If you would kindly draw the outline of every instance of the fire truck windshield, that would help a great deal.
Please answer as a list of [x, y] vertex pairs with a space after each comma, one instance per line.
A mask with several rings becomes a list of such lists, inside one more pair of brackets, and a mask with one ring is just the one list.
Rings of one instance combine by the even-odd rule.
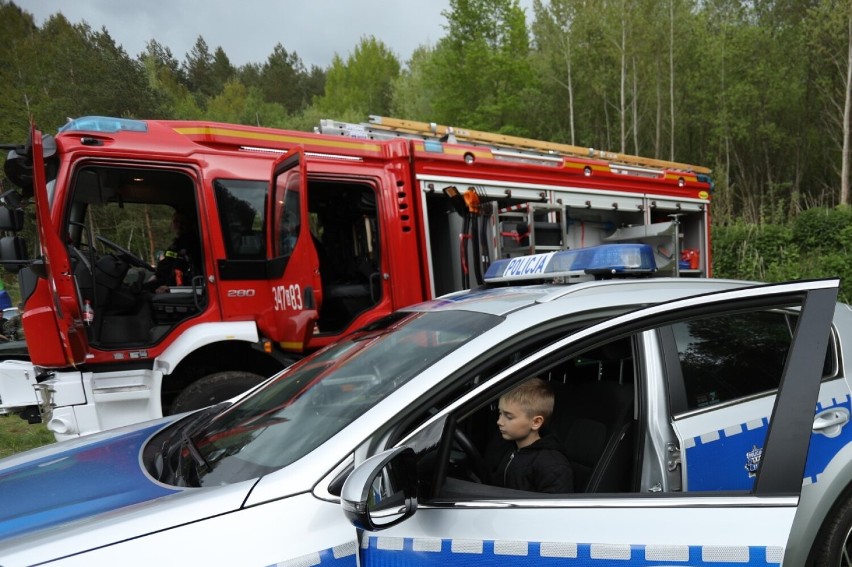
[[293, 366], [256, 392], [211, 419], [208, 424], [191, 435], [191, 446], [199, 458], [181, 461], [195, 469], [187, 475], [200, 485], [226, 484], [254, 478], [284, 467], [307, 454], [348, 425], [412, 378], [460, 346], [498, 323], [501, 317], [479, 313], [454, 311], [448, 312], [404, 313], [389, 317]]

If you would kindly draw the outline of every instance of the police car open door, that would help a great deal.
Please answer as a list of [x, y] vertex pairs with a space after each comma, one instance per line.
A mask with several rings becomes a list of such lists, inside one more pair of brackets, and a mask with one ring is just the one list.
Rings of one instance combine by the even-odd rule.
[[305, 156], [300, 148], [295, 148], [277, 160], [274, 165], [268, 210], [270, 230], [268, 248], [271, 252], [269, 269], [274, 301], [273, 315], [281, 337], [281, 348], [293, 352], [302, 352], [313, 331], [318, 315], [318, 304], [321, 299], [321, 286], [318, 255], [312, 238], [308, 213], [307, 178]]
[[[822, 353], [826, 352], [839, 282], [832, 280], [751, 287], [674, 301], [638, 310], [584, 326], [570, 336], [540, 350], [488, 379], [467, 383], [460, 397], [390, 449], [366, 459], [349, 477], [342, 492], [342, 508], [358, 530], [360, 565], [544, 565], [655, 565], [659, 566], [780, 565], [790, 541], [803, 480], [823, 367]], [[550, 376], [564, 360], [594, 359], [593, 351], [627, 338], [631, 341], [635, 363], [635, 406], [632, 425], [610, 440], [599, 462], [591, 464], [592, 478], [600, 471], [602, 476], [569, 494], [542, 494], [491, 486], [471, 474], [458, 473], [466, 459], [474, 461], [463, 424], [525, 378]], [[789, 314], [792, 326], [777, 394], [771, 393], [773, 407], [759, 456], [737, 455], [744, 474], [755, 474], [749, 489], [721, 486], [715, 490], [690, 492], [682, 478], [680, 442], [673, 425], [665, 385], [667, 370], [659, 339], [673, 324], [700, 322], [729, 315], [762, 317], [766, 313]], [[568, 440], [583, 447], [593, 438], [595, 429], [587, 426], [585, 438]], [[631, 448], [627, 460], [614, 456], [625, 441]], [[715, 405], [703, 413], [707, 422], [714, 420]], [[625, 485], [606, 481], [616, 477], [629, 479]], [[607, 412], [606, 403], [595, 411]]]

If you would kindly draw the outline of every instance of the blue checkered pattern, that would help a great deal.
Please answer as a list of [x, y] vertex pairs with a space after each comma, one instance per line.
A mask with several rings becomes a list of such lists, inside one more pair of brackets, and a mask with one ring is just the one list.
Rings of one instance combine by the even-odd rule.
[[552, 566], [587, 567], [600, 567], [605, 565], [659, 567], [682, 564], [693, 567], [754, 566], [766, 566], [777, 567], [783, 561], [783, 548], [771, 548], [748, 546], [637, 545], [621, 544], [591, 544], [587, 543], [461, 540], [418, 538], [399, 538], [372, 536], [365, 540], [361, 552], [361, 567], [386, 567], [412, 564], [429, 567], [466, 567], [473, 564], [506, 567], [547, 567]]

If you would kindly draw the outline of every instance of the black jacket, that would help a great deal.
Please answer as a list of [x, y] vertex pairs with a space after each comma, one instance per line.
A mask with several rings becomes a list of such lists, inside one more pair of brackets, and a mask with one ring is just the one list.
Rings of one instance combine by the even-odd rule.
[[518, 450], [514, 442], [503, 441], [495, 451], [499, 457], [499, 461], [492, 455], [488, 461], [498, 463], [491, 471], [491, 484], [513, 489], [550, 493], [570, 493], [574, 492], [572, 467], [559, 442], [553, 435], [542, 438], [527, 447]]
[[[146, 284], [147, 288], [152, 290], [162, 285], [172, 286], [181, 285], [190, 286], [192, 277], [201, 273], [197, 266], [201, 258], [199, 242], [193, 234], [185, 233], [176, 237], [165, 251], [163, 257], [156, 266], [155, 277]], [[178, 279], [178, 270], [181, 274]]]

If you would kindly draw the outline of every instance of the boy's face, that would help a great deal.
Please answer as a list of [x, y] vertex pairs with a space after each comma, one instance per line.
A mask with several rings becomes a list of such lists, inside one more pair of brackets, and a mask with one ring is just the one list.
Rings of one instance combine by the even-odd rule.
[[539, 430], [543, 422], [543, 416], [529, 417], [524, 408], [518, 403], [500, 398], [499, 404], [499, 413], [497, 424], [503, 439], [515, 442], [519, 448], [529, 445], [539, 439]]

